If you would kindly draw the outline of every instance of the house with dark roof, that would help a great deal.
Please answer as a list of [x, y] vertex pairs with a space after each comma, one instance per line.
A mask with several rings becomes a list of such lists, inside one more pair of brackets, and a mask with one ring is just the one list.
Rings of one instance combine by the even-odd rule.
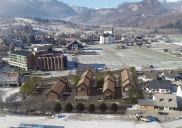
[[162, 72], [162, 76], [163, 74], [165, 78], [167, 80], [175, 81], [175, 79], [178, 75], [177, 71], [167, 70], [166, 70]]
[[139, 99], [138, 102], [138, 109], [148, 109], [146, 110], [154, 109], [156, 105], [155, 102], [155, 100], [149, 99]]
[[144, 71], [143, 74], [142, 80], [146, 82], [146, 81], [157, 80], [158, 80], [159, 77], [157, 76], [161, 73], [158, 71], [151, 70], [149, 71]]
[[62, 98], [63, 94], [66, 90], [68, 84], [66, 79], [64, 78], [60, 78], [57, 82], [46, 94], [47, 101], [48, 100], [60, 100], [58, 99]]
[[135, 85], [130, 72], [128, 69], [125, 69], [125, 70], [121, 72], [121, 82], [122, 90], [122, 94], [125, 100], [126, 98], [127, 100], [129, 91], [130, 88], [134, 88], [135, 86]]
[[91, 71], [89, 70], [87, 70], [87, 71], [83, 73], [77, 85], [76, 90], [76, 96], [89, 96], [91, 89], [91, 87], [93, 83], [93, 75]]
[[84, 48], [84, 46], [82, 44], [75, 40], [76, 41], [73, 41], [66, 46], [67, 49], [70, 50], [74, 51], [76, 49], [80, 50]]
[[145, 87], [146, 85], [146, 90], [151, 93], [170, 93], [170, 91], [172, 88], [173, 87], [170, 80], [154, 80], [152, 81], [147, 81]]
[[34, 65], [33, 59], [34, 60], [32, 52], [26, 51], [13, 51], [9, 53], [9, 59], [10, 57], [9, 64], [20, 69], [27, 71]]

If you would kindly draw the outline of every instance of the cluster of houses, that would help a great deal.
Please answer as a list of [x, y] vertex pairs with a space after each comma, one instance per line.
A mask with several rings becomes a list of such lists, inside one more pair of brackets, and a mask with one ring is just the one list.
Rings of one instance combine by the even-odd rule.
[[[86, 100], [89, 96], [91, 91], [91, 87], [92, 87], [94, 82], [93, 78], [93, 74], [89, 69], [82, 74], [78, 83], [76, 87], [76, 92], [75, 97], [76, 95], [77, 99], [80, 99], [84, 97]], [[51, 89], [47, 91], [46, 96], [48, 100], [58, 100], [63, 97], [63, 95], [69, 87], [68, 81], [64, 78], [60, 78], [57, 82]], [[115, 82], [116, 84], [115, 77], [108, 74], [105, 78], [104, 80], [104, 84], [103, 85], [101, 98], [105, 100], [106, 99], [115, 99], [116, 97], [116, 93], [115, 89], [116, 87]], [[122, 74], [122, 78], [121, 76], [122, 82], [122, 88], [123, 92], [121, 93], [124, 93], [128, 96], [129, 89], [135, 87], [132, 76], [129, 70], [127, 69], [126, 69], [120, 74]], [[127, 96], [126, 98], [128, 98]]]
[[[178, 85], [178, 87], [174, 86], [178, 89], [176, 90], [175, 91], [172, 82], [175, 82], [180, 79], [180, 71], [173, 71], [169, 70], [161, 71], [149, 70], [151, 71], [144, 71], [143, 74], [142, 78], [145, 83], [145, 88], [147, 92], [151, 94], [152, 99], [140, 99], [138, 103], [139, 109], [163, 109], [168, 110], [173, 109], [182, 108], [181, 98], [181, 85]], [[176, 93], [173, 93], [174, 92]]]

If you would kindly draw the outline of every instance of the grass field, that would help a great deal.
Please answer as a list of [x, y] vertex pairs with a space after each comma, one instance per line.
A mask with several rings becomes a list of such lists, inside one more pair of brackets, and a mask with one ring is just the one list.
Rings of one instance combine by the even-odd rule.
[[[182, 59], [177, 58], [167, 54], [150, 49], [135, 47], [134, 46], [126, 47], [126, 49], [116, 49], [116, 44], [109, 44], [107, 45], [90, 45], [88, 50], [95, 51], [97, 52], [97, 55], [82, 55], [78, 56], [79, 58], [80, 65], [87, 64], [93, 64], [95, 68], [96, 67], [101, 68], [101, 66], [105, 65], [110, 69], [117, 69], [121, 67], [123, 67], [123, 64], [118, 60], [120, 59], [123, 63], [129, 67], [133, 66], [136, 67], [140, 67], [144, 64], [148, 64], [158, 68], [176, 68], [180, 67], [182, 63]], [[176, 48], [176, 46], [173, 47]]]

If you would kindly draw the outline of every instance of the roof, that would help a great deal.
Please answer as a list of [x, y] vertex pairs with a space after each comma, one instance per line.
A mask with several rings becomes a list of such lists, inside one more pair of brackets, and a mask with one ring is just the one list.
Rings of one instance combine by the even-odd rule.
[[151, 79], [158, 79], [158, 76], [159, 72], [157, 71], [144, 71], [144, 76], [145, 74], [146, 78]]
[[108, 74], [105, 78], [104, 81], [105, 83], [108, 79], [111, 80], [113, 83], [115, 80], [116, 79], [112, 76]]
[[123, 86], [122, 84], [123, 87], [127, 85], [129, 83], [133, 86], [134, 86], [133, 83], [133, 81], [129, 70], [127, 69], [125, 69], [125, 70], [121, 72], [121, 76], [122, 82]]
[[57, 94], [61, 94], [60, 93], [62, 90], [66, 85], [66, 84], [59, 80], [58, 80], [56, 84], [52, 87], [50, 91], [52, 90], [53, 91], [57, 93]]
[[79, 65], [78, 67], [78, 71], [82, 71], [91, 70], [93, 69], [93, 65]]
[[85, 78], [80, 79], [77, 85], [77, 87], [82, 84], [83, 84], [88, 87], [90, 86], [90, 81], [87, 77], [83, 77]]
[[59, 79], [66, 84], [68, 84], [68, 80], [62, 77]]
[[12, 54], [23, 56], [28, 56], [32, 54], [32, 52], [28, 51], [13, 51], [9, 53]]
[[90, 70], [86, 70], [88, 71], [85, 71], [82, 75], [80, 79], [85, 78], [83, 77], [87, 77], [90, 81], [92, 78], [92, 72]]
[[155, 101], [156, 100], [148, 99], [139, 99], [138, 104], [141, 106], [156, 106]]
[[[159, 93], [155, 94], [155, 97], [156, 105], [160, 107], [168, 107], [177, 108], [178, 106], [177, 105], [176, 96], [171, 94], [162, 94]], [[168, 99], [170, 99], [169, 101], [168, 103]], [[161, 99], [161, 101], [158, 100]]]
[[25, 124], [21, 123], [19, 126], [19, 128], [26, 128], [24, 127], [31, 128], [44, 128], [45, 126], [44, 125], [32, 124]]
[[24, 75], [21, 81], [24, 82], [29, 81], [31, 77], [32, 76], [26, 75]]
[[67, 47], [74, 43], [76, 43], [82, 46], [83, 48], [84, 46], [82, 44], [75, 40], [76, 41], [73, 41], [67, 45], [65, 46]]
[[173, 78], [178, 76], [176, 71], [173, 71], [165, 70], [164, 73], [165, 76], [169, 78]]
[[150, 89], [159, 89], [160, 87], [158, 80], [153, 80], [151, 81], [147, 81], [147, 83]]
[[172, 85], [170, 80], [161, 80], [163, 81], [159, 81], [160, 87], [163, 89], [172, 89], [173, 86]]
[[53, 46], [50, 45], [47, 45], [45, 46], [41, 46], [40, 45], [39, 50], [44, 50], [46, 51]]
[[108, 80], [104, 83], [103, 88], [103, 93], [107, 90], [109, 90], [113, 92], [114, 94], [115, 92], [115, 86], [114, 82], [113, 82], [109, 80]]
[[114, 35], [110, 34], [104, 34], [101, 36], [105, 37], [109, 37], [110, 36], [114, 37]]
[[160, 80], [162, 81], [158, 80], [153, 80], [151, 81], [147, 81], [147, 83], [150, 89], [171, 89], [172, 87], [171, 81], [169, 80]]
[[3, 73], [1, 74], [0, 75], [0, 82], [8, 81], [7, 82], [13, 81], [13, 82], [18, 80], [19, 76], [19, 73]]

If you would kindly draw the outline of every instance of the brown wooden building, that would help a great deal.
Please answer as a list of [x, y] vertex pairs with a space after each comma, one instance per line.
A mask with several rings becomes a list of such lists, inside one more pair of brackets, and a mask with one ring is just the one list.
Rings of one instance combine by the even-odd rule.
[[64, 78], [61, 77], [57, 82], [46, 94], [47, 101], [48, 100], [60, 100], [58, 99], [62, 98], [63, 94], [66, 90], [68, 83], [68, 81]]
[[127, 69], [125, 69], [125, 70], [121, 72], [121, 80], [122, 88], [123, 92], [128, 92], [130, 88], [133, 88], [134, 86], [134, 84], [129, 70]]
[[87, 70], [87, 71], [83, 73], [80, 79], [80, 80], [77, 85], [76, 90], [76, 96], [88, 96], [90, 92], [92, 84], [93, 84], [93, 75], [91, 71], [89, 70]]
[[103, 99], [114, 99], [115, 97], [115, 81], [114, 77], [108, 74], [105, 78], [104, 81], [103, 90], [102, 95]]

